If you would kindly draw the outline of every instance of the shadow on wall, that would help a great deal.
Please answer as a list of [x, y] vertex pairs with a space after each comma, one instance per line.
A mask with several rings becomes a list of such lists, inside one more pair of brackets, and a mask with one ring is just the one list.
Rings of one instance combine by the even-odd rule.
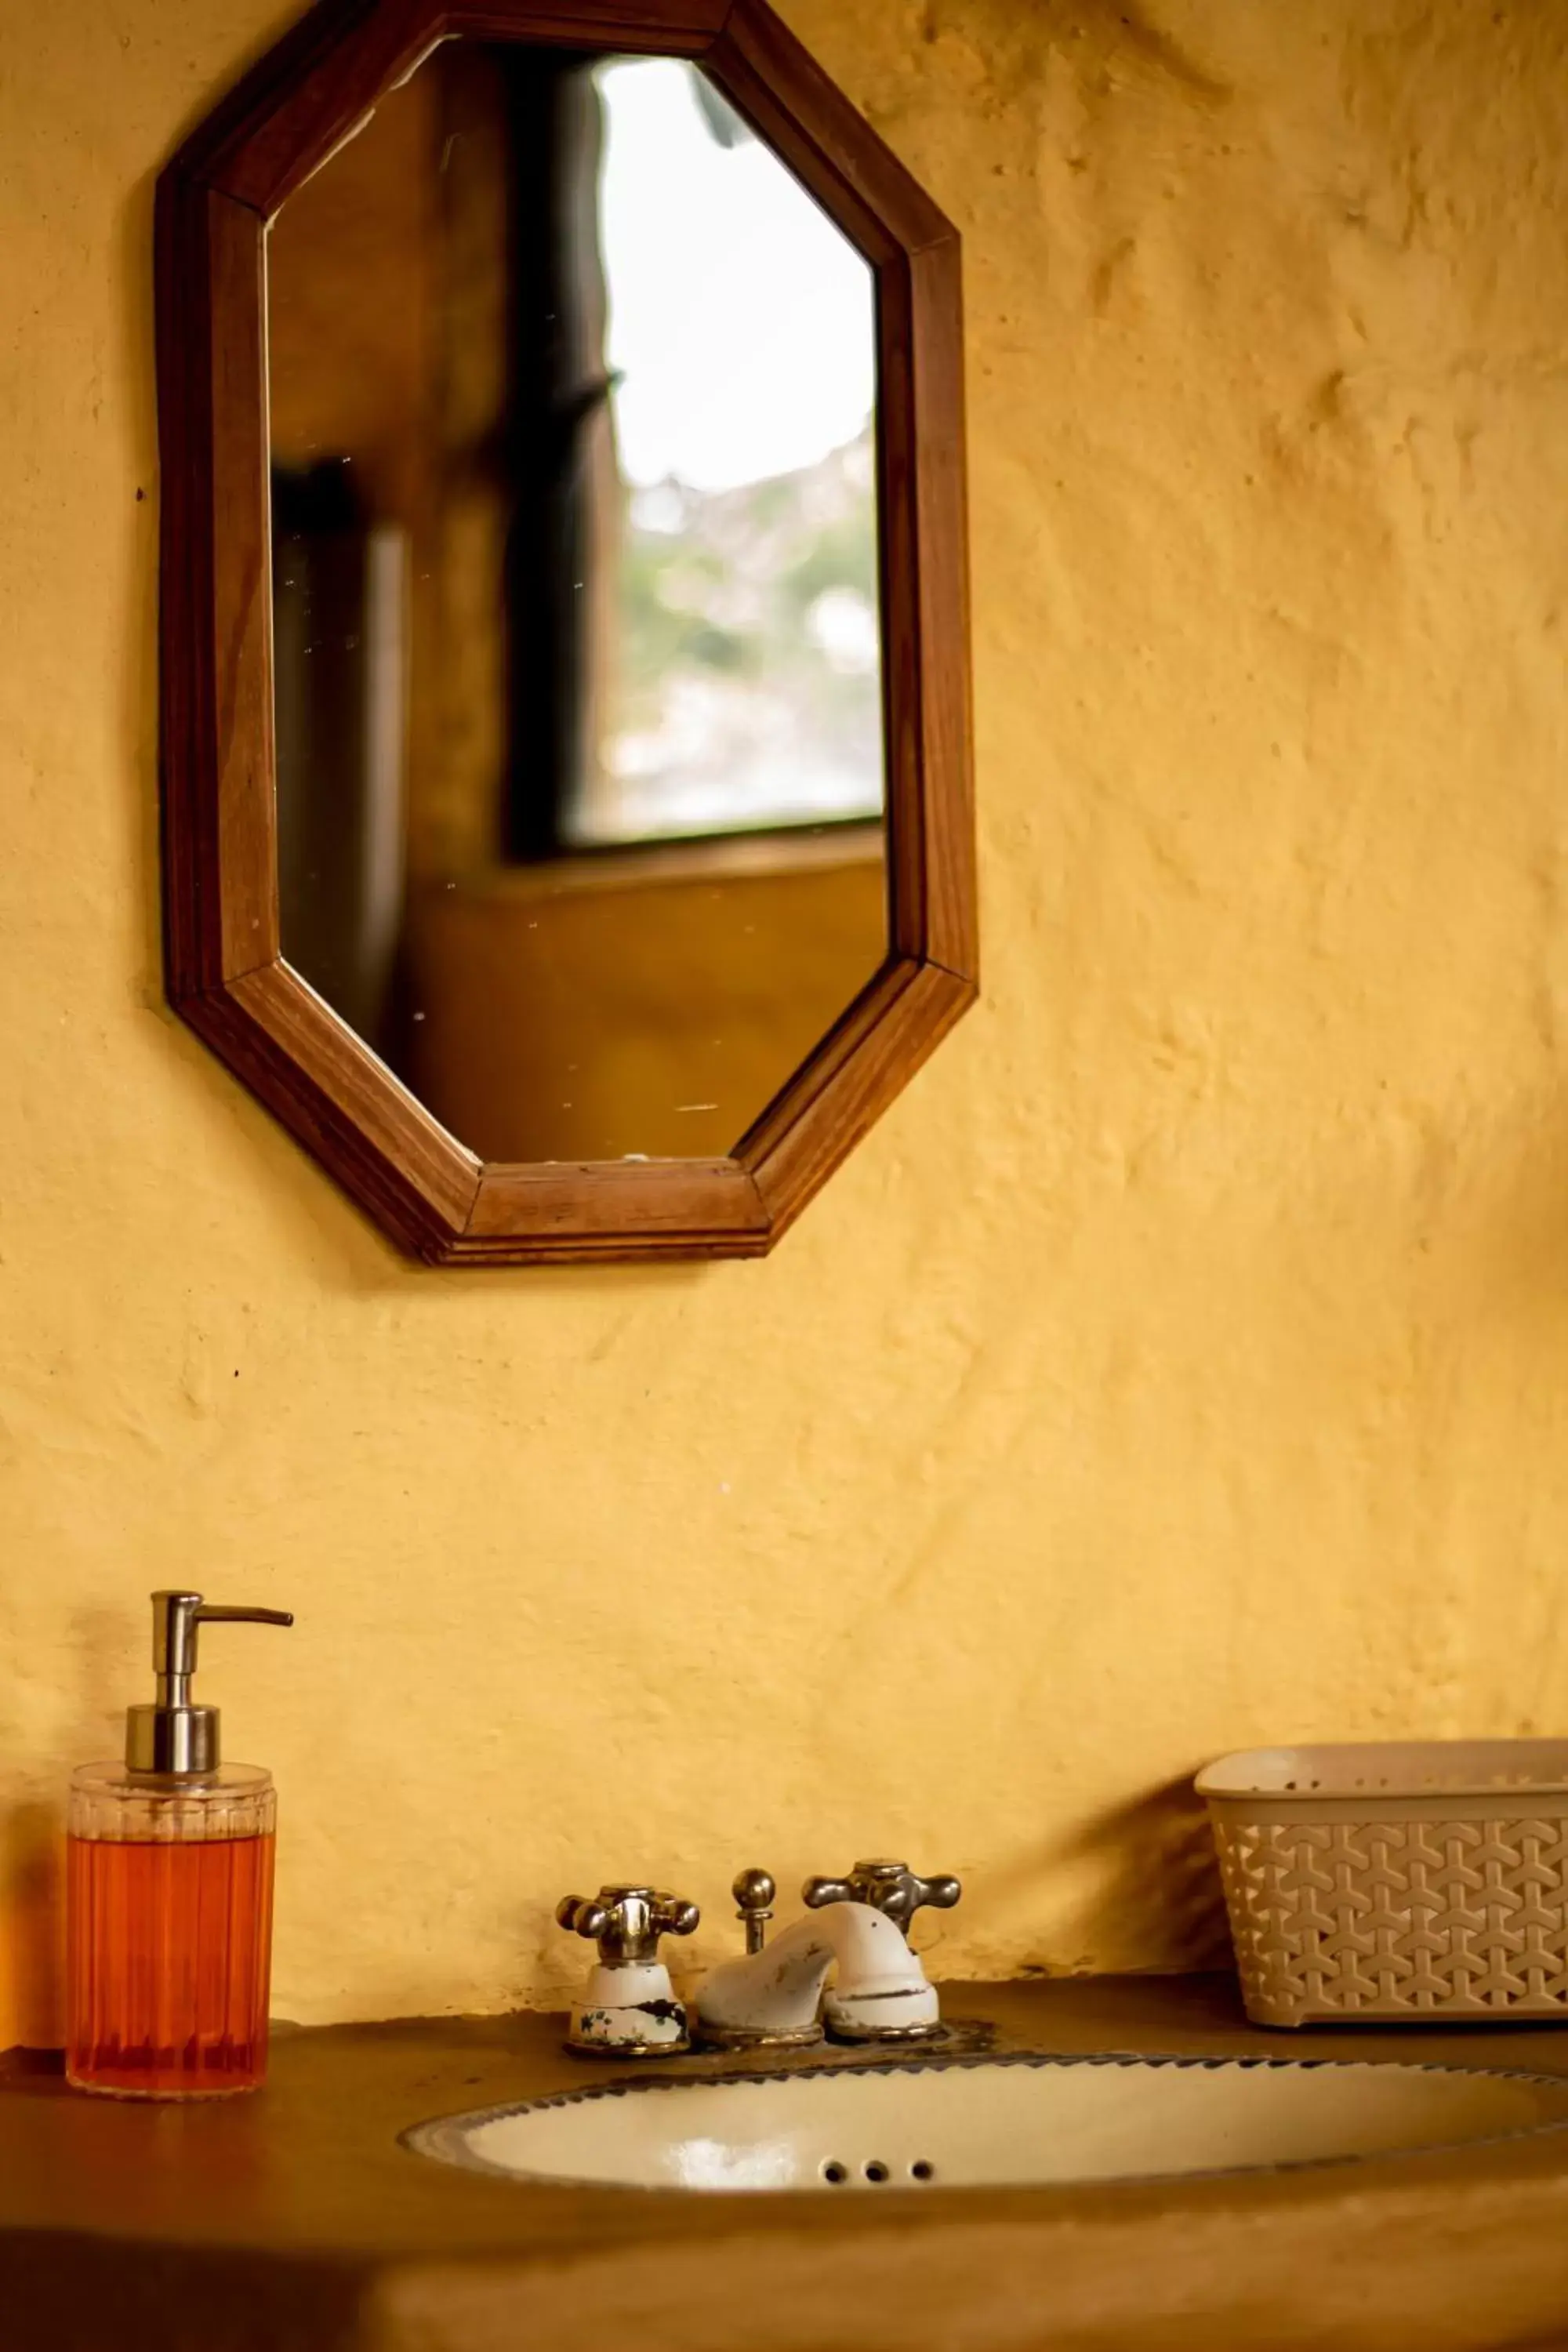
[[[1081, 87], [1102, 93], [1143, 85], [1171, 84], [1209, 112], [1224, 107], [1235, 97], [1235, 88], [1219, 63], [1202, 56], [1184, 12], [1163, 0], [1041, 0], [1026, 11], [1013, 0], [925, 0], [923, 37], [933, 47], [946, 36], [974, 43], [982, 23], [992, 37], [985, 42], [985, 63], [994, 85], [1006, 89], [1038, 84], [1053, 52], [1073, 58]], [[1169, 29], [1159, 21], [1163, 16], [1175, 20]]]
[[0, 1818], [0, 2050], [15, 2045], [57, 2049], [63, 2041], [63, 1965], [61, 1879], [62, 1818], [58, 1808], [37, 1801], [18, 1804]]
[[1033, 1853], [1013, 1870], [990, 1875], [984, 1890], [988, 1911], [1002, 1919], [1036, 1891], [1042, 1875], [1073, 1864], [1092, 1874], [1097, 1890], [1075, 1928], [1079, 1948], [1070, 1958], [1053, 1956], [1025, 1962], [1011, 1972], [1024, 1979], [1111, 1973], [1126, 1969], [1129, 1951], [1141, 1953], [1138, 1973], [1184, 1973], [1233, 1969], [1234, 1963], [1224, 1892], [1207, 1814], [1189, 1776], [1184, 1776], [1092, 1818], [1070, 1842]]
[[1191, 1776], [1184, 1776], [1131, 1802], [1094, 1817], [1067, 1852], [1070, 1860], [1105, 1860], [1109, 1865], [1106, 1885], [1088, 1927], [1091, 1950], [1100, 1939], [1100, 1922], [1119, 1949], [1130, 1944], [1160, 1955], [1155, 1966], [1165, 1973], [1231, 1968], [1233, 1958], [1223, 1885], [1205, 1807], [1196, 1794]]

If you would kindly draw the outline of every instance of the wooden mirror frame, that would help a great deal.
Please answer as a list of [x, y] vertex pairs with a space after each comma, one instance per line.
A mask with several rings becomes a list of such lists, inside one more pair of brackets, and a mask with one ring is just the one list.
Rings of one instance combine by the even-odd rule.
[[[184, 145], [159, 181], [156, 260], [162, 522], [162, 748], [166, 982], [172, 1005], [364, 1210], [418, 1258], [442, 1265], [765, 1255], [977, 995], [977, 946], [970, 743], [960, 252], [957, 232], [763, 0], [324, 0], [241, 81]], [[882, 968], [726, 1160], [486, 1165], [460, 1145], [280, 955], [272, 699], [265, 236], [269, 217], [444, 37], [458, 34], [697, 59], [868, 259], [878, 286], [880, 533], [889, 774], [890, 952]]]

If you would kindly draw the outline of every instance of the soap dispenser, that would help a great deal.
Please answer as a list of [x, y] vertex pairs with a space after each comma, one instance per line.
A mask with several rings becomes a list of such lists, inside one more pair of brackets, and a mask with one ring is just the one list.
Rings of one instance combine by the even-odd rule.
[[161, 1591], [153, 1594], [155, 1701], [127, 1709], [124, 1760], [85, 1765], [71, 1779], [68, 1829], [67, 1917], [68, 2080], [80, 2089], [126, 2097], [185, 2098], [226, 2095], [256, 2088], [266, 2069], [276, 1799], [268, 1771], [221, 1760], [219, 1711], [191, 1700], [199, 1626], [217, 1622], [291, 1625], [288, 1612], [208, 1604], [197, 1592]]

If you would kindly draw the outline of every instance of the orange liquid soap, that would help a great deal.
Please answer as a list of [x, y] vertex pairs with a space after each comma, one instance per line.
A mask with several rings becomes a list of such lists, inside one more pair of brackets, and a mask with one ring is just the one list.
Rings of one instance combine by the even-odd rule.
[[208, 1602], [199, 1591], [169, 1588], [152, 1594], [154, 1699], [127, 1707], [123, 1759], [84, 1764], [71, 1777], [67, 1827], [67, 2078], [78, 2089], [123, 2097], [196, 2099], [254, 2090], [266, 2072], [276, 1807], [272, 1776], [258, 1767], [222, 1762], [219, 1710], [192, 1697], [200, 1628], [210, 1623], [292, 1623], [289, 1612]]
[[184, 2097], [232, 2094], [256, 2088], [266, 2071], [275, 1837], [270, 1832], [237, 1837], [101, 1838], [72, 1834], [68, 1841], [68, 2078], [79, 2087], [123, 2096]]

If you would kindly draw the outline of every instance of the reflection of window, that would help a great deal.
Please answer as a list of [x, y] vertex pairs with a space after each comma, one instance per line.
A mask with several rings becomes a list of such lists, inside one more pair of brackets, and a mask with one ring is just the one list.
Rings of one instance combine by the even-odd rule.
[[606, 300], [616, 497], [620, 507], [616, 580], [597, 736], [562, 831], [581, 845], [878, 816], [883, 795], [874, 428], [876, 319], [869, 269], [784, 167], [694, 68], [671, 61], [614, 61], [595, 70], [605, 121], [596, 215]]
[[343, 528], [321, 508], [321, 485], [351, 501], [361, 536], [395, 531], [406, 550], [397, 643], [387, 622], [377, 706], [400, 711], [386, 823], [405, 825], [410, 882], [645, 842], [878, 820], [884, 801], [875, 428], [875, 285], [868, 265], [697, 68], [678, 60], [604, 58], [546, 46], [448, 43], [285, 208], [272, 233], [271, 418], [285, 532], [310, 595], [279, 606], [279, 721], [286, 761], [364, 728], [363, 615], [343, 617], [363, 562], [325, 543]]

